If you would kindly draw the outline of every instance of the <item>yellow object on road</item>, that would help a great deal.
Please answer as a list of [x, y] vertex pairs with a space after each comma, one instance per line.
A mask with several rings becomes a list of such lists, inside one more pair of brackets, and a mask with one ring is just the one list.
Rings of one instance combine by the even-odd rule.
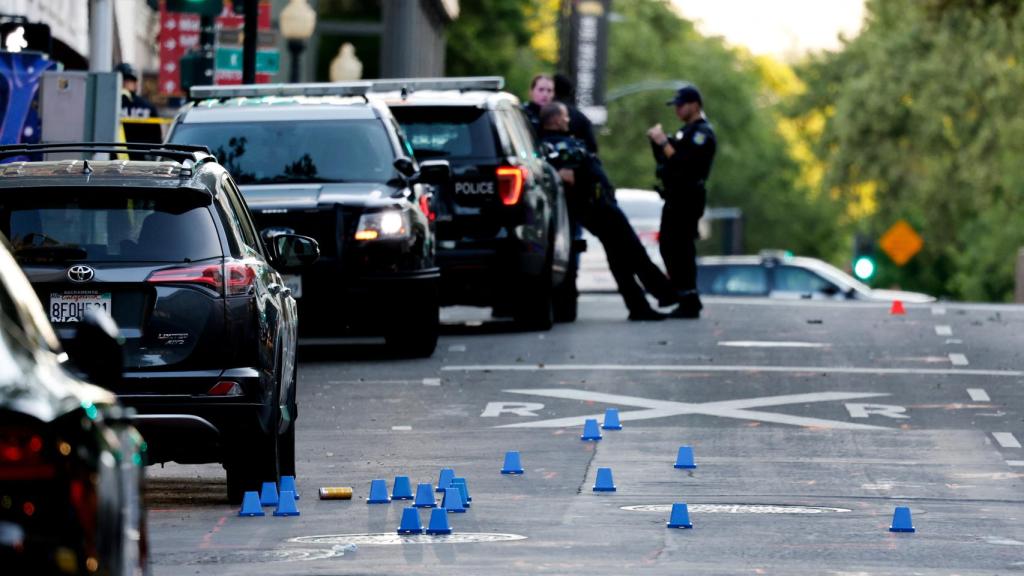
[[321, 500], [348, 500], [352, 498], [353, 490], [351, 487], [321, 487], [319, 490], [319, 496]]

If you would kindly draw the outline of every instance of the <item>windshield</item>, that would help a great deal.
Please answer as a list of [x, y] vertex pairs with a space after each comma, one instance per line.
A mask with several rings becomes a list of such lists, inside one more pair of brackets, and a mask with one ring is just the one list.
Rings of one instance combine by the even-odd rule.
[[104, 261], [117, 262], [132, 261], [187, 262], [223, 256], [218, 233], [208, 207], [157, 198], [143, 192], [119, 191], [94, 189], [75, 191], [38, 189], [31, 196], [0, 201], [0, 229], [10, 240], [15, 258], [21, 264], [39, 264], [75, 261]]
[[496, 156], [495, 138], [486, 110], [469, 107], [417, 107], [395, 106], [391, 109], [403, 129], [418, 159], [442, 158], [453, 159], [478, 157], [492, 158]]
[[362, 182], [386, 182], [395, 177], [394, 161], [396, 156], [383, 123], [378, 120], [221, 123], [181, 124], [170, 139], [174, 143], [207, 146], [240, 185], [290, 183]]

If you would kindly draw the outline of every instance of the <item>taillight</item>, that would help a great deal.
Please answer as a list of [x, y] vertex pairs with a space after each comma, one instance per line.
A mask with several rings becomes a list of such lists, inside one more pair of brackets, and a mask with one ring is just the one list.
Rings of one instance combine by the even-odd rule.
[[645, 231], [641, 231], [637, 233], [640, 240], [642, 244], [647, 245], [656, 245], [660, 244], [660, 232], [657, 230], [649, 230]]
[[430, 205], [430, 199], [425, 195], [421, 195], [419, 198], [419, 205], [422, 211], [427, 217], [430, 222], [435, 221], [436, 217], [436, 213], [432, 209]]
[[247, 294], [255, 283], [256, 275], [255, 270], [251, 267], [247, 265], [239, 263], [230, 263], [225, 266], [228, 278], [227, 289], [227, 295], [240, 295]]
[[496, 172], [498, 184], [498, 190], [499, 196], [503, 204], [509, 206], [517, 204], [522, 194], [523, 189], [526, 176], [526, 169], [522, 167], [506, 166], [502, 166], [497, 168]]
[[17, 428], [5, 428], [0, 430], [0, 480], [31, 480], [51, 478], [55, 472], [52, 464], [47, 461], [44, 453], [45, 443], [42, 437], [28, 430]]
[[225, 287], [227, 295], [246, 294], [255, 282], [255, 271], [246, 264], [236, 262], [227, 264], [222, 267], [227, 273], [227, 283], [226, 288], [221, 265], [205, 265], [176, 268], [171, 268], [155, 271], [147, 278], [147, 282], [162, 284], [198, 284], [219, 292]]
[[197, 266], [164, 269], [155, 271], [147, 278], [147, 282], [151, 283], [166, 284], [170, 283], [179, 284], [198, 284], [220, 292], [223, 285], [223, 275], [221, 265], [203, 265]]
[[241, 386], [235, 381], [220, 381], [212, 387], [210, 389], [207, 394], [213, 396], [241, 396], [243, 393]]

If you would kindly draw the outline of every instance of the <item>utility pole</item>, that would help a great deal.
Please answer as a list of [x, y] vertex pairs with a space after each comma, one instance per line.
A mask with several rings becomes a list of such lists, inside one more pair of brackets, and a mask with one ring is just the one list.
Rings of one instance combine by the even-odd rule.
[[89, 36], [89, 72], [110, 72], [113, 67], [113, 41], [114, 37], [113, 18], [113, 0], [91, 0], [90, 9]]

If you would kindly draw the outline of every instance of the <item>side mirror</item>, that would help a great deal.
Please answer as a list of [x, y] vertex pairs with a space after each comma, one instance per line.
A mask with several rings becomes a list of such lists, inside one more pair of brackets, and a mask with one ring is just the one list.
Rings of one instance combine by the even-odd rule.
[[450, 163], [446, 160], [426, 160], [420, 163], [420, 169], [415, 181], [435, 185], [443, 185], [449, 183], [452, 177], [452, 173]]
[[393, 163], [393, 165], [400, 174], [407, 178], [411, 178], [416, 172], [414, 162], [408, 157], [403, 156], [396, 159]]
[[318, 259], [320, 254], [318, 244], [314, 239], [304, 236], [293, 234], [278, 234], [271, 239], [272, 265], [278, 270], [283, 272], [300, 268], [310, 265]]
[[76, 329], [74, 336], [65, 346], [71, 360], [90, 382], [110, 389], [120, 381], [123, 371], [122, 339], [116, 322], [106, 313], [94, 309], [86, 312]]

